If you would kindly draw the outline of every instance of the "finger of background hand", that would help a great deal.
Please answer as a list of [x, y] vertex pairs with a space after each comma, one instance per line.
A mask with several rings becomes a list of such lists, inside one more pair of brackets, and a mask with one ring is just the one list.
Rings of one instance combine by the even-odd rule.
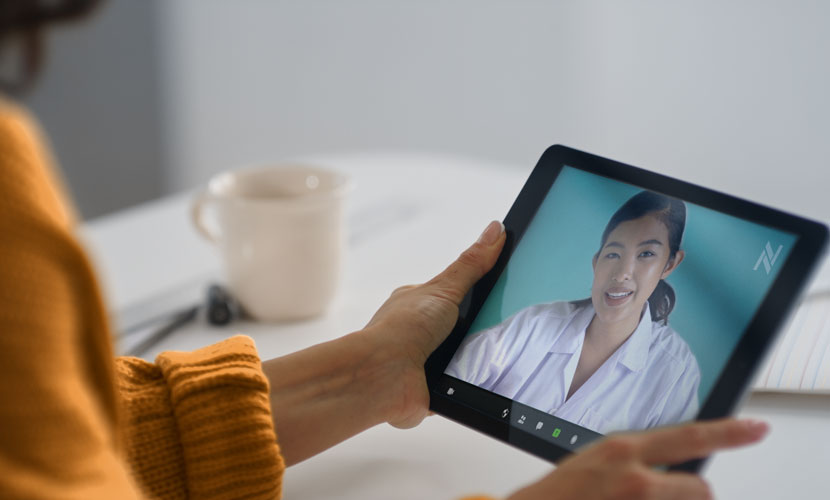
[[666, 473], [658, 473], [651, 490], [650, 498], [657, 498], [669, 500], [690, 500], [694, 499], [707, 500], [711, 499], [712, 495], [710, 487], [703, 479], [696, 475], [687, 473], [675, 472], [670, 472]]
[[431, 280], [428, 284], [437, 284], [452, 295], [453, 300], [458, 303], [472, 286], [495, 264], [505, 240], [504, 226], [499, 221], [494, 221], [489, 224], [480, 237], [478, 241], [466, 250], [451, 264], [441, 273]]
[[689, 424], [678, 427], [660, 429], [644, 433], [639, 436], [641, 440], [640, 455], [643, 461], [650, 465], [673, 464], [704, 457], [719, 449], [728, 448], [744, 445], [757, 441], [765, 435], [769, 426], [763, 422], [752, 420], [744, 420], [726, 419], [721, 420]]

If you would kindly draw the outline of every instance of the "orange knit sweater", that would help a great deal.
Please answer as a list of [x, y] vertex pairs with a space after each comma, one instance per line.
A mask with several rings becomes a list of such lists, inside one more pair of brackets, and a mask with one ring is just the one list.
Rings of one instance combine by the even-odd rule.
[[23, 110], [0, 99], [0, 497], [33, 499], [228, 498], [279, 498], [283, 466], [271, 417], [267, 383], [251, 339], [239, 336], [191, 353], [163, 353], [154, 364], [135, 358], [114, 358], [106, 313], [89, 261], [73, 235], [74, 218], [36, 126]]
[[[73, 234], [75, 218], [37, 128], [25, 110], [0, 98], [0, 498], [52, 499], [173, 499], [280, 498], [284, 464], [278, 448], [270, 410], [268, 385], [251, 339], [238, 336], [191, 353], [171, 352], [160, 354], [154, 363], [128, 357], [114, 358], [105, 307], [90, 264]], [[477, 496], [466, 500], [488, 500]]]

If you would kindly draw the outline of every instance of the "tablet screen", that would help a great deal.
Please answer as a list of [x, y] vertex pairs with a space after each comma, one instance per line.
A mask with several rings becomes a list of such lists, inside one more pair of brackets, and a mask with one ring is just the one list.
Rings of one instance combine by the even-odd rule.
[[798, 236], [566, 165], [553, 183], [444, 373], [441, 391], [480, 407], [502, 404], [499, 416], [518, 428], [568, 449], [575, 449], [609, 432], [646, 429], [694, 419], [722, 372], [796, 242]]

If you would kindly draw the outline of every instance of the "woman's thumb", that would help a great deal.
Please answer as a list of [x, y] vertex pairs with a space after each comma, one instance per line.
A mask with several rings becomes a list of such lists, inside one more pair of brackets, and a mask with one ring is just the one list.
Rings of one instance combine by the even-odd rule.
[[505, 241], [505, 229], [502, 223], [498, 221], [493, 221], [486, 228], [476, 242], [466, 250], [451, 264], [441, 273], [428, 283], [440, 286], [445, 292], [449, 293], [456, 304], [460, 303], [467, 291], [492, 268], [498, 258]]

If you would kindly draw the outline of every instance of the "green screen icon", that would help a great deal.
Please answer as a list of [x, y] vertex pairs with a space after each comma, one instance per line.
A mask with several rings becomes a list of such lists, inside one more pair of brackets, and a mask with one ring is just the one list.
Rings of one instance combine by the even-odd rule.
[[552, 434], [552, 437], [556, 438], [559, 437], [560, 433], [561, 433], [561, 429], [559, 428], [555, 428]]

